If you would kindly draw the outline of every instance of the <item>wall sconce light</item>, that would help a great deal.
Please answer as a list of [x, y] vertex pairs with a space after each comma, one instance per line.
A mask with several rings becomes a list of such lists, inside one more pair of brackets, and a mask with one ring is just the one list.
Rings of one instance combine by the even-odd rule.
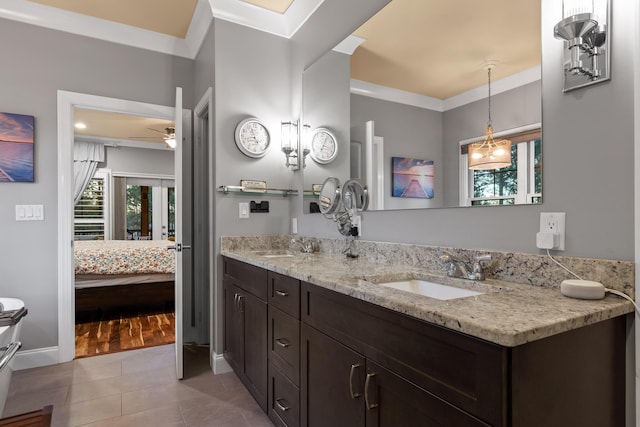
[[610, 79], [610, 0], [563, 0], [563, 19], [554, 26], [554, 37], [564, 41], [565, 49], [563, 53], [564, 75], [564, 92], [605, 81]]
[[[306, 167], [306, 157], [310, 151], [308, 147], [308, 133], [309, 125], [304, 125], [299, 134], [298, 123], [296, 122], [281, 122], [281, 149], [286, 157], [286, 166], [291, 168], [292, 171], [296, 171], [300, 169], [300, 163], [302, 163], [302, 168]], [[299, 156], [300, 152], [302, 152], [302, 156]]]

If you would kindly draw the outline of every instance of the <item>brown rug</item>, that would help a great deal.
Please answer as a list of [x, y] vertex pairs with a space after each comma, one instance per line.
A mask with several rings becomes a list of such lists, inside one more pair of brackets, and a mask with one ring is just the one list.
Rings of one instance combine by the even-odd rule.
[[156, 313], [129, 315], [125, 315], [75, 324], [75, 357], [79, 358], [123, 351], [172, 343], [175, 341], [175, 314], [171, 313]]

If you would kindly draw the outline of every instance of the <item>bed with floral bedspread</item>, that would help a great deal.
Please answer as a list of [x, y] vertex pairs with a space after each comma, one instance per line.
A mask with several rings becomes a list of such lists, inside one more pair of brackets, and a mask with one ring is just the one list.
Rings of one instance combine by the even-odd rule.
[[142, 283], [149, 283], [173, 281], [175, 268], [175, 251], [169, 249], [174, 243], [169, 241], [144, 240], [94, 240], [90, 241], [74, 241], [75, 283], [76, 289], [92, 287]]

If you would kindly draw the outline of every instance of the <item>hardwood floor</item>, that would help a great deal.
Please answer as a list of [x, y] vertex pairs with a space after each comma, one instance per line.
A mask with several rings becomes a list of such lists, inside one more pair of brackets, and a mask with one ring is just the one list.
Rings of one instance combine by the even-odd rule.
[[75, 354], [76, 358], [92, 356], [173, 343], [175, 339], [175, 316], [173, 312], [167, 313], [124, 313], [100, 317], [76, 323], [75, 330], [75, 343], [76, 349]]

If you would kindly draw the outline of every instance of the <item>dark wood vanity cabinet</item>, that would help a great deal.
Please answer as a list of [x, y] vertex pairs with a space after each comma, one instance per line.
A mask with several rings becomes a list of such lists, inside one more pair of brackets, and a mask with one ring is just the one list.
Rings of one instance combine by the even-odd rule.
[[225, 258], [223, 262], [224, 268], [223, 290], [224, 294], [224, 356], [244, 384], [265, 412], [267, 408], [267, 374], [268, 370], [267, 355], [267, 271], [263, 269], [233, 260]]
[[624, 426], [625, 410], [625, 341], [626, 319], [622, 316], [511, 348], [498, 345], [422, 321], [312, 284], [302, 283], [301, 302], [301, 352], [301, 425], [305, 427], [326, 426], [450, 426], [579, 427]]
[[225, 357], [277, 427], [346, 427], [449, 426], [580, 427], [623, 426], [625, 415], [625, 349], [626, 319], [622, 316], [511, 348], [498, 345], [442, 327], [321, 287], [225, 258]]
[[474, 426], [503, 425], [502, 405], [506, 395], [507, 379], [505, 368], [506, 352], [504, 348], [438, 327], [304, 282], [302, 288], [302, 426], [308, 427], [328, 425], [343, 426]]
[[300, 419], [300, 280], [269, 271], [269, 292], [268, 296], [269, 308], [268, 336], [269, 350], [269, 402], [268, 415], [276, 426], [285, 427], [298, 427]]

